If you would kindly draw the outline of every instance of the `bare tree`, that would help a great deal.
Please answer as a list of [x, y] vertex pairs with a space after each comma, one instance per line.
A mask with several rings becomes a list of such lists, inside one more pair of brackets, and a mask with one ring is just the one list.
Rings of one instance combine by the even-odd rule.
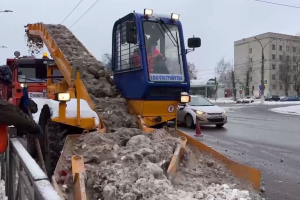
[[112, 58], [111, 54], [105, 53], [107, 54], [103, 54], [102, 56], [102, 60], [101, 60], [104, 65], [104, 66], [109, 73], [113, 72], [112, 71]]
[[288, 93], [290, 86], [293, 82], [291, 78], [292, 73], [290, 72], [291, 68], [291, 64], [289, 56], [286, 56], [284, 53], [283, 57], [283, 61], [282, 61], [280, 66], [279, 67], [279, 79], [281, 83], [283, 86], [284, 91], [286, 96], [288, 96]]
[[294, 88], [297, 93], [297, 95], [300, 95], [300, 47], [296, 48], [295, 46], [295, 51], [292, 59], [291, 60], [292, 65], [291, 73], [293, 80], [292, 79], [294, 87]]
[[198, 70], [197, 70], [195, 65], [194, 64], [194, 63], [187, 62], [188, 71], [190, 80], [196, 80], [197, 78], [197, 74]]
[[216, 75], [217, 73], [218, 75], [218, 82], [222, 84], [227, 88], [232, 88], [232, 75], [233, 67], [231, 63], [224, 60], [224, 58], [222, 58], [217, 64], [215, 68]]

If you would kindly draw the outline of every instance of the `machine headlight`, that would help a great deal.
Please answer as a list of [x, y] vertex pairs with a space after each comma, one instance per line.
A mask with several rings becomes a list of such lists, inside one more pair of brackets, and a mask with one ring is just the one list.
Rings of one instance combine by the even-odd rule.
[[153, 10], [151, 9], [144, 9], [144, 16], [147, 17], [148, 17], [153, 15]]
[[178, 21], [180, 16], [179, 14], [173, 13], [171, 15], [171, 19], [174, 21]]
[[223, 114], [226, 114], [226, 111], [224, 109]]
[[189, 93], [183, 92], [182, 91], [181, 96], [180, 102], [183, 103], [189, 103], [191, 99], [191, 97], [187, 94]]
[[56, 93], [55, 96], [55, 100], [58, 101], [64, 101], [62, 102], [70, 101], [71, 97], [70, 99], [70, 93]]
[[25, 83], [21, 83], [20, 85], [23, 89], [25, 86], [25, 89], [28, 85]]

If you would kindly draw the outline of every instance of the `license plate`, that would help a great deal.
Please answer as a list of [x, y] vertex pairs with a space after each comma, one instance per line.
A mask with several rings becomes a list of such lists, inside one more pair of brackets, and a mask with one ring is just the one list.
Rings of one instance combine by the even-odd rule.
[[43, 93], [35, 92], [29, 92], [29, 98], [44, 98], [44, 94]]
[[209, 118], [213, 119], [217, 119], [224, 118], [220, 115], [215, 115], [217, 116], [212, 116]]

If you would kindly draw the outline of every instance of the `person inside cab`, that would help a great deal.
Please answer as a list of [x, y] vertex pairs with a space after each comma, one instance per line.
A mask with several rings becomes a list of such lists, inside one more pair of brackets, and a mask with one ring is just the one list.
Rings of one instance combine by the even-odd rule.
[[[145, 33], [144, 38], [145, 42], [145, 46], [147, 57], [148, 70], [149, 74], [169, 74], [169, 71], [167, 67], [165, 62], [167, 58], [163, 56], [163, 54], [159, 51], [158, 47], [161, 37], [165, 37], [164, 36], [158, 28], [156, 28], [153, 24], [145, 27], [144, 31]], [[137, 67], [135, 68], [141, 67], [141, 63], [140, 50], [139, 48], [135, 49], [131, 56], [131, 60], [133, 67]]]

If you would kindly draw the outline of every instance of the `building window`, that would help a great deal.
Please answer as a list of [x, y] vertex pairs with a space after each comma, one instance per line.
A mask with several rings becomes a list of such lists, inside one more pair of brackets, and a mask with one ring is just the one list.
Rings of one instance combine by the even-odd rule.
[[272, 64], [272, 68], [273, 70], [277, 67], [276, 66], [275, 64]]
[[286, 52], [289, 52], [289, 46], [286, 46]]
[[252, 81], [252, 77], [249, 78], [250, 82]]
[[294, 81], [298, 80], [297, 79], [297, 75], [294, 75]]
[[282, 55], [279, 55], [279, 60], [282, 61]]
[[280, 45], [279, 47], [279, 51], [282, 51], [282, 46]]
[[286, 56], [286, 60], [289, 61], [290, 57], [288, 56]]
[[281, 84], [280, 86], [280, 90], [284, 89], [283, 88]]
[[277, 89], [276, 88], [276, 85], [272, 85], [273, 90]]
[[254, 86], [252, 86], [252, 91], [254, 91]]
[[275, 50], [275, 45], [273, 44], [272, 46], [272, 50]]
[[249, 67], [249, 72], [252, 72], [252, 67]]
[[272, 60], [275, 60], [276, 56], [275, 58], [275, 54], [272, 54]]
[[249, 51], [249, 53], [252, 53], [252, 48], [250, 48]]
[[282, 70], [282, 65], [279, 65], [279, 70]]
[[293, 47], [293, 53], [297, 52], [296, 51], [296, 47]]
[[276, 80], [276, 79], [275, 75], [272, 75], [272, 80]]
[[293, 67], [293, 71], [296, 71], [297, 67], [297, 66], [294, 65]]
[[249, 58], [249, 62], [252, 62], [252, 58]]
[[293, 61], [295, 62], [297, 60], [295, 55], [294, 57], [293, 55]]

